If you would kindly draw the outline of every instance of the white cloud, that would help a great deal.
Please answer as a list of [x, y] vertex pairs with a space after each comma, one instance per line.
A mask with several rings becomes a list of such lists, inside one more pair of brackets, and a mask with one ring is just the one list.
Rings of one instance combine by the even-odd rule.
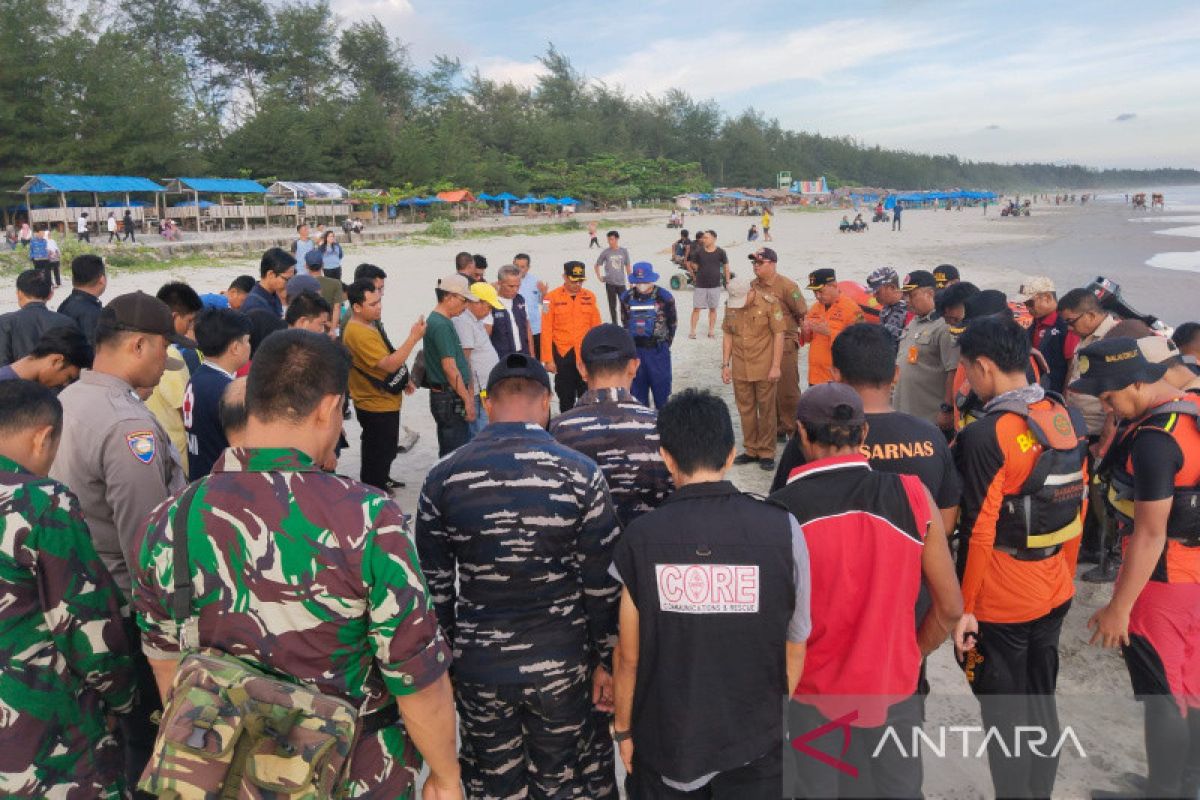
[[509, 82], [527, 88], [532, 88], [537, 85], [538, 78], [546, 73], [545, 67], [538, 61], [525, 62], [503, 57], [482, 57], [474, 60], [472, 66], [476, 67], [484, 78], [499, 83]]
[[732, 95], [752, 89], [789, 81], [822, 81], [844, 71], [890, 55], [948, 42], [953, 38], [947, 32], [892, 20], [845, 19], [773, 34], [768, 41], [759, 33], [748, 31], [720, 31], [699, 39], [659, 39], [629, 56], [614, 69], [599, 76], [604, 82], [636, 92], [646, 91], [656, 94], [677, 86], [701, 97]]

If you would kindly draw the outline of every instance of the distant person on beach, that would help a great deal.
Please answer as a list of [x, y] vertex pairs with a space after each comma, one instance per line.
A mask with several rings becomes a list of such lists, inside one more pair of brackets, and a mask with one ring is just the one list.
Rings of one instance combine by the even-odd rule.
[[33, 232], [28, 222], [26, 222], [21, 225], [18, 235], [18, 245], [22, 247], [29, 247], [33, 237]]
[[343, 249], [336, 239], [336, 232], [328, 229], [321, 238], [320, 243], [315, 249], [320, 255], [323, 274], [328, 275], [335, 273], [340, 277], [341, 271], [341, 266], [344, 255]]
[[764, 241], [769, 242], [773, 240], [770, 231], [772, 219], [772, 215], [769, 208], [764, 208], [761, 219], [761, 224]]
[[1195, 367], [1200, 359], [1200, 323], [1194, 322], [1185, 322], [1177, 327], [1172, 335], [1172, 339], [1178, 347], [1180, 354], [1191, 367]]
[[687, 229], [681, 229], [679, 238], [672, 246], [672, 251], [671, 262], [679, 266], [684, 266], [689, 252], [693, 244]]
[[607, 300], [610, 312], [610, 321], [615, 324], [621, 324], [618, 312], [620, 298], [626, 288], [626, 279], [633, 267], [628, 250], [620, 245], [620, 233], [612, 229], [606, 235], [608, 246], [598, 257], [594, 266], [597, 277], [605, 286]]
[[708, 309], [708, 338], [715, 338], [717, 309], [721, 302], [722, 287], [730, 278], [728, 257], [725, 251], [716, 245], [717, 235], [715, 231], [709, 230], [697, 235], [698, 246], [694, 245], [688, 256], [687, 266], [693, 278], [695, 285], [689, 339], [695, 339], [701, 309]]
[[117, 221], [114, 212], [109, 212], [106, 222], [106, 229], [108, 233], [108, 238], [107, 243], [111, 244], [115, 240], [119, 242], [120, 241], [117, 230]]
[[589, 249], [600, 246], [598, 241], [597, 234], [598, 226], [597, 222], [595, 220], [588, 222], [589, 245]]
[[531, 334], [532, 354], [539, 357], [541, 352], [541, 340], [543, 305], [546, 296], [549, 290], [546, 282], [539, 279], [531, 273], [531, 260], [529, 254], [519, 253], [513, 257], [513, 265], [517, 267], [521, 275], [520, 293], [524, 300]]
[[893, 210], [892, 230], [897, 231], [901, 230], [901, 219], [903, 208], [903, 203], [897, 202]]
[[308, 224], [302, 223], [297, 226], [298, 239], [294, 240], [291, 246], [291, 252], [297, 263], [304, 263], [304, 256], [316, 246], [310, 236], [310, 230]]
[[135, 225], [132, 213], [130, 209], [126, 209], [124, 213], [122, 222], [124, 237], [122, 241], [129, 241], [136, 243], [134, 232]]
[[88, 212], [81, 212], [77, 220], [77, 237], [78, 241], [86, 242], [90, 243], [90, 234], [88, 226]]
[[751, 225], [747, 233], [747, 242], [754, 242], [759, 238], [759, 234], [757, 226], [758, 225], [752, 224]]

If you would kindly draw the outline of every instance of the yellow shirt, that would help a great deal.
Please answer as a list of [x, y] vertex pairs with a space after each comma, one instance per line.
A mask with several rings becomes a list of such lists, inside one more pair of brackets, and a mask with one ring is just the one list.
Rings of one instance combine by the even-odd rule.
[[352, 357], [352, 365], [349, 376], [349, 393], [356, 407], [361, 411], [382, 413], [400, 411], [403, 395], [386, 392], [373, 385], [367, 375], [381, 381], [386, 379], [387, 375], [375, 365], [391, 353], [378, 330], [373, 326], [350, 320], [344, 327], [343, 340]]
[[[145, 402], [167, 434], [170, 441], [177, 451], [185, 476], [188, 472], [187, 432], [183, 422], [182, 410], [185, 392], [190, 379], [190, 372], [186, 364], [179, 370], [165, 370], [159, 383], [150, 397]], [[168, 357], [183, 361], [181, 354], [175, 345], [168, 345]]]

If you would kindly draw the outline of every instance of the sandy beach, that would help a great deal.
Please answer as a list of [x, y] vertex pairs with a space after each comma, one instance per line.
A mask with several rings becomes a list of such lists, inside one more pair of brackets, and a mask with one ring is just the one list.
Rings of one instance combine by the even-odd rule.
[[[772, 227], [775, 242], [749, 245], [744, 241], [752, 218], [688, 215], [686, 228], [714, 228], [736, 271], [749, 268], [745, 255], [764, 244], [778, 251], [781, 272], [802, 283], [810, 269], [833, 266], [841, 278], [862, 281], [873, 268], [889, 264], [900, 272], [952, 262], [967, 281], [1013, 294], [1025, 276], [1044, 273], [1057, 281], [1060, 293], [1102, 274], [1119, 281], [1133, 306], [1175, 323], [1199, 317], [1200, 273], [1154, 268], [1144, 263], [1158, 252], [1200, 250], [1195, 236], [1154, 233], [1165, 226], [1130, 221], [1130, 209], [1122, 204], [1093, 203], [1083, 207], [1035, 206], [1032, 218], [1000, 219], [997, 207], [956, 212], [910, 211], [904, 214], [902, 233], [881, 224], [862, 234], [840, 234], [836, 228], [842, 212], [815, 213], [781, 210]], [[1065, 724], [1072, 725], [1088, 757], [1064, 753], [1055, 797], [1085, 798], [1091, 788], [1108, 788], [1122, 771], [1144, 771], [1140, 707], [1133, 700], [1120, 654], [1088, 647], [1085, 621], [1108, 597], [1111, 587], [1081, 584], [1062, 634], [1060, 690]], [[381, 266], [389, 275], [384, 301], [384, 321], [394, 341], [402, 338], [416, 318], [433, 308], [436, 278], [453, 272], [453, 255], [463, 249], [488, 257], [490, 277], [518, 251], [531, 254], [534, 273], [554, 287], [560, 283], [562, 262], [574, 258], [593, 263], [585, 229], [574, 233], [539, 236], [512, 235], [419, 245], [346, 245], [347, 275], [364, 260]], [[674, 388], [701, 387], [715, 390], [732, 405], [732, 391], [719, 381], [720, 341], [704, 338], [688, 340], [686, 326], [691, 307], [690, 290], [677, 293], [682, 331], [674, 346]], [[978, 708], [947, 644], [930, 660], [928, 726], [978, 724]], [[422, 436], [413, 451], [397, 458], [391, 474], [408, 484], [396, 497], [406, 513], [414, 511], [420, 482], [436, 458], [436, 439], [425, 392], [406, 399], [401, 422]], [[201, 292], [223, 290], [238, 273], [257, 274], [257, 261], [221, 262], [214, 267], [111, 274], [106, 299], [138, 288], [152, 293], [166, 280], [185, 280]], [[933, 797], [981, 797], [991, 795], [985, 760], [959, 759], [943, 766], [927, 763], [926, 795]], [[623, 228], [621, 241], [635, 260], [650, 260], [665, 281], [676, 271], [666, 253], [677, 232], [665, 228], [666, 211], [658, 223]], [[771, 476], [753, 466], [736, 468], [731, 478], [745, 491], [765, 493]], [[351, 447], [338, 471], [358, 477], [358, 430], [353, 420], [346, 425]], [[12, 274], [0, 277], [0, 312], [15, 309]], [[1169, 211], [1174, 226], [1200, 225], [1200, 213]], [[70, 289], [65, 285], [50, 305], [54, 308]], [[801, 376], [807, 373], [802, 350]], [[596, 292], [594, 276], [586, 285]]]

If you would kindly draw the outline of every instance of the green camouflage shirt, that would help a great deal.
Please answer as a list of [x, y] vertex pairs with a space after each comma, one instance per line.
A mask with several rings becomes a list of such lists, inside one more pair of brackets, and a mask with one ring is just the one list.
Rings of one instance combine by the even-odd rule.
[[[218, 459], [211, 474], [199, 481], [186, 523], [200, 646], [212, 647], [359, 705], [367, 697], [369, 711], [426, 687], [448, 670], [451, 656], [436, 622], [408, 527], [398, 506], [380, 491], [319, 470], [308, 456], [294, 449], [228, 449]], [[145, 531], [135, 540], [134, 599], [146, 654], [152, 658], [170, 660], [180, 655], [179, 626], [171, 617], [172, 571], [172, 525], [179, 501], [174, 497], [151, 513]], [[400, 724], [359, 740], [351, 759], [352, 796], [408, 797], [421, 763]]]
[[0, 516], [3, 520], [0, 556], [0, 797], [115, 798], [124, 796], [122, 750], [105, 725], [105, 714], [128, 712], [132, 700], [133, 678], [129, 650], [122, 624], [120, 592], [97, 555], [77, 501], [65, 486], [51, 479], [37, 477], [9, 459], [0, 457]]

